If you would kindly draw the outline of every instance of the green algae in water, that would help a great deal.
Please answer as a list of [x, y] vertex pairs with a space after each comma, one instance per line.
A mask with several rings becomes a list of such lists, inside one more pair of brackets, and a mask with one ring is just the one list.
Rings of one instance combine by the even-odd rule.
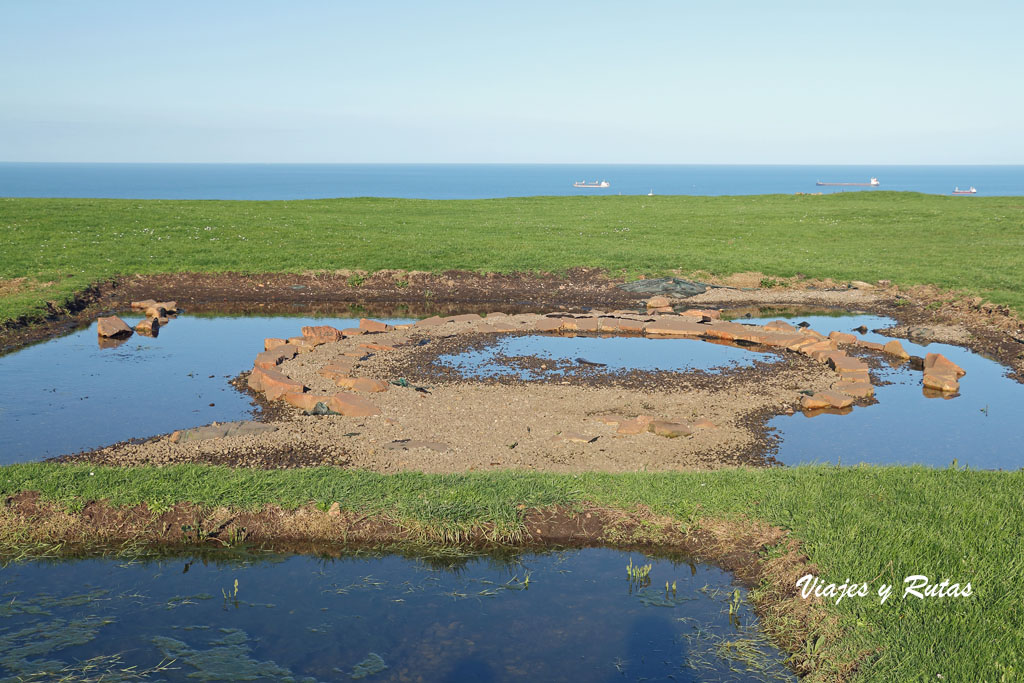
[[316, 680], [309, 678], [296, 678], [290, 670], [272, 661], [260, 661], [250, 657], [249, 636], [239, 629], [222, 629], [224, 636], [209, 642], [210, 647], [197, 650], [181, 640], [164, 636], [155, 636], [152, 641], [165, 657], [184, 663], [196, 670], [187, 674], [188, 678], [204, 681], [251, 681], [274, 679], [292, 683], [305, 683]]
[[381, 656], [375, 653], [370, 652], [367, 657], [356, 665], [349, 676], [351, 679], [360, 680], [379, 673], [389, 668]]
[[102, 628], [114, 622], [113, 618], [99, 617], [87, 617], [79, 620], [71, 621], [63, 619], [39, 620], [19, 630], [0, 634], [0, 668], [16, 676], [0, 679], [0, 681], [16, 681], [27, 675], [44, 675], [52, 671], [58, 671], [68, 665], [63, 661], [38, 659], [69, 647], [87, 644], [93, 641]]
[[[621, 575], [629, 554], [601, 548], [514, 556], [464, 555], [436, 559], [360, 553], [338, 557], [234, 557], [230, 551], [186, 558], [150, 558], [134, 562], [97, 558], [55, 563], [15, 564], [3, 577], [4, 590], [17, 598], [19, 613], [0, 621], [0, 636], [6, 643], [0, 674], [30, 680], [59, 680], [76, 666], [74, 680], [99, 680], [235, 681], [262, 680], [313, 681], [414, 677], [425, 680], [548, 679], [608, 680], [624, 673], [629, 679], [718, 680], [792, 680], [779, 653], [762, 638], [763, 649], [747, 647], [758, 633], [750, 605], [740, 604], [740, 620], [728, 613], [735, 589], [728, 574], [712, 567], [653, 557], [639, 557], [641, 564], [650, 564], [657, 584], [630, 592]], [[282, 605], [277, 609], [221, 598], [236, 577], [245, 594]], [[34, 644], [38, 634], [63, 632], [62, 624], [79, 623], [79, 630], [42, 646]], [[28, 613], [22, 608], [35, 592], [52, 616]], [[90, 590], [67, 590], [85, 584]]]

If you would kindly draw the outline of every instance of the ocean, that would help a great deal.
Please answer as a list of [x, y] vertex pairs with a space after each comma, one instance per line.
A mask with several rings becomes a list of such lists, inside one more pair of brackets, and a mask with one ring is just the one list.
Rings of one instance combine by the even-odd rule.
[[[954, 188], [977, 187], [977, 196], [1024, 195], [1024, 166], [880, 166], [704, 165], [467, 164], [174, 164], [24, 163], [0, 162], [0, 197], [67, 197], [92, 198], [278, 200], [350, 197], [381, 197], [438, 199], [475, 199], [504, 197], [638, 194], [715, 196], [728, 195], [783, 194], [807, 192], [877, 191], [869, 187], [817, 187], [815, 182], [866, 182], [877, 176], [880, 190], [950, 194]], [[574, 181], [609, 181], [609, 188], [573, 188]]]

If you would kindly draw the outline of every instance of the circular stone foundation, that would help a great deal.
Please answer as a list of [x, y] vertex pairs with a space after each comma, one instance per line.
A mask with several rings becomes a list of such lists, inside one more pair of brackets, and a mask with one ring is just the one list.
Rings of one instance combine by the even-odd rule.
[[[882, 347], [839, 332], [826, 335], [778, 321], [763, 326], [721, 321], [716, 310], [661, 315], [630, 312], [537, 315], [473, 314], [430, 319], [396, 327], [365, 319], [358, 329], [338, 330], [328, 326], [308, 327], [291, 339], [267, 339], [246, 382], [265, 402], [266, 415], [277, 428], [274, 432], [176, 444], [166, 438], [104, 449], [104, 460], [123, 463], [191, 461], [211, 452], [249, 454], [286, 448], [293, 452], [310, 451], [310, 465], [344, 461], [349, 466], [387, 472], [409, 469], [436, 473], [498, 468], [518, 468], [555, 471], [617, 471], [698, 469], [770, 463], [773, 441], [765, 423], [774, 416], [799, 410], [842, 412], [873, 399], [869, 366], [861, 357], [904, 362], [909, 358], [896, 341]], [[450, 364], [451, 357], [538, 335], [587, 337], [592, 345], [606, 338], [633, 337], [646, 344], [686, 345], [717, 344], [745, 358], [722, 366], [665, 369], [643, 357], [645, 368], [598, 366], [599, 361], [564, 354], [559, 361], [535, 355], [515, 357], [509, 372], [476, 377]]]

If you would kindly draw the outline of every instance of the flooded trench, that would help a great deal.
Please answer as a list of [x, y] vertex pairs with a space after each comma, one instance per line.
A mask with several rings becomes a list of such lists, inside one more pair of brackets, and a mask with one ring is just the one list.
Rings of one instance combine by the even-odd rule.
[[[251, 554], [229, 551], [156, 559], [97, 558], [9, 565], [0, 573], [0, 681], [45, 680], [86, 671], [105, 680], [128, 680], [117, 673], [133, 666], [142, 680], [292, 681], [369, 680], [578, 680], [793, 681], [782, 656], [763, 636], [743, 590], [723, 570], [686, 560], [597, 548], [510, 556], [448, 556], [346, 555], [332, 558]], [[640, 576], [628, 578], [627, 567], [638, 567]]]
[[[227, 382], [249, 368], [265, 337], [292, 337], [304, 325], [329, 324], [341, 329], [358, 325], [356, 318], [179, 316], [153, 338], [136, 335], [111, 349], [97, 345], [95, 324], [0, 358], [0, 463], [34, 461], [220, 421], [250, 419], [258, 410], [249, 396]], [[954, 458], [962, 465], [985, 469], [1018, 469], [1024, 462], [1013, 445], [1024, 432], [1024, 386], [1006, 377], [1005, 367], [960, 347], [935, 343], [924, 346], [902, 339], [909, 354], [941, 353], [968, 372], [953, 398], [927, 398], [921, 390], [920, 373], [905, 363], [873, 362], [872, 373], [876, 380], [874, 403], [845, 410], [849, 414], [781, 415], [767, 422], [774, 438], [775, 458], [786, 465], [807, 462], [950, 465]], [[687, 339], [649, 339], [640, 337], [546, 336], [498, 336], [485, 346], [439, 357], [437, 363], [465, 376], [484, 379], [507, 375], [519, 380], [561, 383], [570, 375], [581, 375], [585, 380], [638, 371], [705, 372], [714, 373], [782, 359], [786, 354]], [[804, 322], [823, 333], [867, 328], [861, 339], [883, 343], [890, 338], [870, 331], [895, 324], [891, 319], [870, 315], [790, 315], [790, 323]], [[765, 323], [778, 317], [744, 319], [740, 322]]]

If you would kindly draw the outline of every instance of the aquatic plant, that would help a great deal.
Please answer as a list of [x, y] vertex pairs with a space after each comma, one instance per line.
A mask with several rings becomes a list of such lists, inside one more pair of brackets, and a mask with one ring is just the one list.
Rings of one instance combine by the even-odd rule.
[[380, 655], [372, 652], [363, 660], [355, 665], [349, 677], [352, 679], [357, 680], [371, 676], [386, 670], [388, 666]]
[[650, 573], [652, 566], [651, 564], [643, 565], [633, 565], [631, 557], [626, 568], [627, 575], [631, 588], [634, 586], [645, 587], [650, 584]]

